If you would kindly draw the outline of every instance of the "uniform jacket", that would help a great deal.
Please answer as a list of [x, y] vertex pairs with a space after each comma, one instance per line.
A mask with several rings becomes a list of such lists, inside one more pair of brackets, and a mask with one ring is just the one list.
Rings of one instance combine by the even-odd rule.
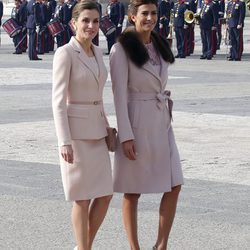
[[239, 25], [243, 25], [244, 17], [245, 14], [242, 2], [239, 1], [235, 2], [230, 1], [228, 4], [227, 10], [227, 14], [230, 16], [228, 20], [228, 24], [229, 28], [236, 28], [238, 24]]
[[158, 10], [158, 20], [157, 25], [158, 23], [157, 28], [159, 25], [159, 23], [164, 24], [162, 25], [168, 26], [170, 21], [170, 15], [171, 7], [171, 3], [168, 1], [162, 0], [159, 5]]
[[116, 3], [111, 3], [110, 8], [110, 12], [109, 17], [112, 22], [117, 26], [119, 24], [123, 25], [122, 24], [124, 19], [125, 13], [125, 9], [123, 4], [119, 2], [114, 2]]
[[76, 39], [72, 37], [69, 43], [57, 49], [53, 62], [53, 81], [52, 102], [55, 124], [59, 145], [66, 145], [71, 144], [71, 139], [99, 139], [104, 137], [107, 135], [106, 128], [108, 126], [102, 103], [97, 105], [89, 104], [87, 103], [102, 100], [102, 95], [105, 82], [107, 78], [107, 72], [102, 57], [102, 51], [97, 47], [93, 45], [95, 57], [99, 67], [99, 75], [97, 75], [93, 69], [93, 65]]
[[23, 1], [20, 7], [19, 12], [20, 19], [19, 21], [21, 25], [22, 26], [26, 26], [27, 18], [27, 6], [28, 2], [27, 1]]
[[210, 30], [213, 26], [217, 26], [218, 22], [218, 16], [215, 11], [212, 3], [207, 4], [203, 3], [201, 8], [200, 19], [200, 27], [201, 29]]
[[185, 3], [180, 3], [182, 4], [176, 3], [174, 7], [174, 27], [179, 28], [183, 28], [185, 23], [184, 18], [184, 13], [187, 9], [187, 7]]
[[26, 27], [29, 29], [35, 29], [36, 27], [37, 24], [38, 26], [41, 22], [41, 11], [39, 3], [38, 2], [37, 4], [35, 0], [32, 0], [28, 2], [27, 7], [27, 22]]

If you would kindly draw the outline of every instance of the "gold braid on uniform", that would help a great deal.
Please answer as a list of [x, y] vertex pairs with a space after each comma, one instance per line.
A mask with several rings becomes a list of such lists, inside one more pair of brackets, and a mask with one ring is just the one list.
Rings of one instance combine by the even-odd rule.
[[[125, 51], [127, 55], [130, 59], [136, 66], [141, 67], [149, 60], [149, 56], [147, 50], [141, 41], [138, 33], [136, 32], [134, 27], [127, 27], [122, 33], [119, 37], [117, 42], [120, 42]], [[169, 42], [155, 32], [153, 30], [151, 34], [151, 39], [154, 46], [157, 51], [162, 57], [166, 62], [173, 63], [175, 59], [169, 45]]]

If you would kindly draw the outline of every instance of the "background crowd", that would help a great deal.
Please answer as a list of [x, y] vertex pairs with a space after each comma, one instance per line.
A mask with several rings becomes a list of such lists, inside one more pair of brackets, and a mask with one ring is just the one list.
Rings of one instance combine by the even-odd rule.
[[[250, 8], [250, 1], [236, 0], [227, 1], [223, 0], [158, 0], [158, 22], [155, 29], [158, 32], [171, 43], [174, 35], [176, 40], [175, 46], [177, 51], [176, 58], [184, 58], [193, 54], [195, 46], [195, 25], [199, 25], [202, 48], [202, 53], [199, 59], [204, 59], [211, 60], [219, 49], [223, 38], [225, 44], [229, 46], [227, 58], [229, 60], [240, 61], [243, 53], [243, 36], [244, 22], [246, 10]], [[47, 53], [54, 50], [54, 46], [59, 47], [69, 42], [70, 38], [75, 34], [74, 29], [71, 23], [72, 13], [72, 9], [79, 0], [15, 0], [15, 6], [12, 11], [11, 17], [4, 26], [10, 29], [11, 36], [15, 47], [15, 54], [20, 54], [28, 50], [29, 60], [41, 60], [37, 55]], [[100, 27], [107, 40], [108, 55], [112, 46], [120, 34], [122, 30], [126, 9], [123, 3], [118, 0], [110, 0], [103, 10], [101, 4], [94, 0], [98, 6], [100, 14]], [[99, 45], [99, 33], [92, 42], [96, 45]], [[3, 11], [3, 5], [0, 0], [0, 17], [2, 17]]]

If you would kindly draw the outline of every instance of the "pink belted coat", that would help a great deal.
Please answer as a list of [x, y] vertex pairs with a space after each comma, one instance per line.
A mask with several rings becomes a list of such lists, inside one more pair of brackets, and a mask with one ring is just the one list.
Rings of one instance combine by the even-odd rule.
[[[115, 154], [114, 167], [114, 191], [124, 193], [151, 193], [170, 192], [172, 187], [183, 184], [183, 177], [178, 150], [176, 145], [171, 122], [171, 116], [172, 102], [169, 97], [171, 92], [165, 90], [168, 78], [168, 66], [170, 65], [161, 58], [161, 73], [159, 74], [150, 62], [145, 63], [141, 68], [137, 67], [127, 56], [121, 44], [118, 42], [112, 48], [110, 58], [110, 66], [118, 128], [118, 135], [119, 139], [118, 148]], [[133, 162], [124, 156], [121, 143], [134, 138], [137, 154], [137, 159]]]

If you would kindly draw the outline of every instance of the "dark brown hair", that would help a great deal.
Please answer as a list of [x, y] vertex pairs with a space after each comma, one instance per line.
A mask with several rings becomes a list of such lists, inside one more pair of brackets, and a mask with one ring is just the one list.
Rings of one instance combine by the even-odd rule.
[[136, 15], [138, 10], [139, 6], [147, 4], [154, 4], [157, 8], [158, 6], [158, 0], [130, 0], [130, 2], [128, 8], [128, 20], [133, 26], [134, 24], [134, 23], [131, 18], [131, 15]]
[[[127, 55], [136, 66], [141, 67], [149, 60], [149, 56], [147, 50], [143, 44], [140, 38], [138, 33], [136, 32], [134, 27], [127, 27], [122, 33], [119, 37], [118, 40], [120, 42], [124, 49]], [[152, 43], [157, 51], [162, 57], [166, 62], [172, 63], [176, 60], [175, 59], [172, 52], [168, 42], [167, 40], [152, 30], [151, 35]]]
[[97, 5], [94, 1], [89, 0], [86, 0], [82, 1], [76, 4], [74, 8], [73, 9], [72, 14], [72, 18], [76, 20], [77, 21], [79, 17], [79, 16], [83, 10], [96, 10], [99, 14], [99, 9]]

